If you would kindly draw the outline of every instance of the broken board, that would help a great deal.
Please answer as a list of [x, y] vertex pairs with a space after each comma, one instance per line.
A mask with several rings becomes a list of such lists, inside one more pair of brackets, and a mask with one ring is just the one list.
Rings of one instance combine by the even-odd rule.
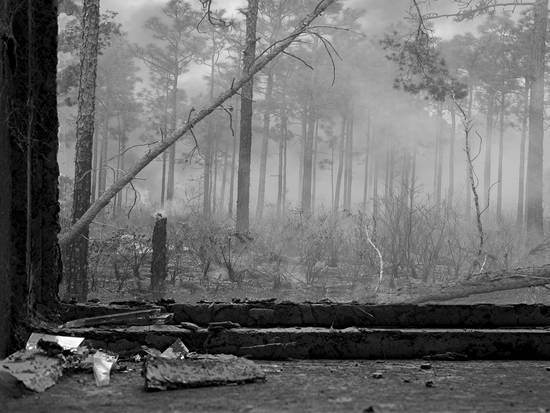
[[195, 355], [191, 358], [183, 359], [175, 359], [153, 358], [146, 360], [144, 365], [145, 389], [149, 391], [160, 390], [167, 390], [183, 388], [230, 384], [242, 384], [265, 379], [265, 373], [258, 365], [249, 360], [231, 355], [220, 354], [222, 355]]

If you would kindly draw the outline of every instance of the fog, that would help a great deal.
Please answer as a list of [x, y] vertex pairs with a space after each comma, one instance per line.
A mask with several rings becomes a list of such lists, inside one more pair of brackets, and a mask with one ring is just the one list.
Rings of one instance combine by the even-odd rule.
[[[249, 167], [249, 212], [251, 233], [263, 237], [270, 235], [264, 225], [287, 226], [296, 214], [313, 220], [311, 226], [321, 231], [325, 217], [331, 216], [332, 232], [355, 233], [348, 219], [356, 219], [374, 232], [395, 278], [404, 266], [414, 274], [424, 255], [430, 257], [422, 272], [436, 277], [436, 267], [453, 261], [455, 274], [468, 272], [491, 256], [495, 267], [528, 262], [524, 223], [530, 223], [538, 182], [529, 179], [543, 150], [528, 142], [533, 114], [533, 76], [530, 52], [534, 27], [529, 7], [498, 7], [472, 13], [459, 1], [415, 2], [411, 0], [346, 0], [332, 5], [308, 32], [254, 76], [251, 159]], [[210, 19], [199, 1], [103, 0], [96, 98], [92, 202], [156, 144], [167, 138], [242, 76], [246, 0], [212, 1]], [[144, 168], [95, 222], [105, 226], [110, 216], [122, 227], [133, 221], [132, 214], [149, 216], [160, 208], [180, 224], [205, 219], [233, 226], [239, 209], [240, 185], [239, 145], [243, 143], [241, 97], [237, 94], [176, 142], [174, 153], [167, 151]], [[74, 175], [74, 154], [78, 85], [78, 49], [68, 44], [59, 51], [60, 168], [69, 183]], [[315, 1], [260, 1], [256, 40], [256, 56], [289, 34], [298, 21], [315, 7]], [[62, 45], [79, 26], [78, 16], [63, 9], [58, 19]], [[331, 246], [314, 260], [318, 263], [336, 259], [332, 237]], [[382, 273], [372, 249], [366, 271]], [[425, 242], [423, 249], [398, 256], [406, 245]], [[64, 193], [62, 214], [70, 215], [70, 194]], [[542, 183], [543, 206], [550, 200], [550, 190]], [[543, 183], [549, 172], [547, 159], [543, 157]], [[467, 162], [466, 137], [472, 163]], [[405, 241], [394, 241], [403, 234]]]

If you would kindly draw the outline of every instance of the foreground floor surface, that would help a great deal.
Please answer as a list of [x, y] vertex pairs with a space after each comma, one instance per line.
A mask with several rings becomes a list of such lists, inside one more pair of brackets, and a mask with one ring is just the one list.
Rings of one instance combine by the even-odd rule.
[[233, 386], [223, 386], [148, 393], [143, 390], [143, 379], [140, 375], [141, 365], [129, 364], [129, 372], [113, 373], [110, 387], [96, 388], [92, 374], [77, 374], [66, 376], [54, 387], [41, 394], [32, 394], [9, 401], [0, 411], [12, 412], [213, 412], [406, 412], [550, 412], [550, 362], [536, 361], [504, 361], [430, 362], [431, 368], [422, 370], [421, 365], [427, 362], [419, 360], [394, 360], [388, 361], [354, 360], [338, 361], [316, 360], [312, 361], [260, 362], [267, 375], [267, 382]]

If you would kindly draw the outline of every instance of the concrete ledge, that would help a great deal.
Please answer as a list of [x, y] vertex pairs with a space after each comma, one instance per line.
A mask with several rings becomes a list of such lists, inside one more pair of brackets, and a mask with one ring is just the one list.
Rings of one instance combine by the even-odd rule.
[[175, 323], [190, 322], [205, 326], [210, 322], [231, 321], [239, 324], [244, 327], [284, 327], [305, 326], [342, 328], [351, 327], [448, 328], [485, 328], [550, 326], [550, 306], [538, 305], [493, 305], [489, 304], [467, 305], [414, 305], [410, 304], [387, 305], [323, 303], [249, 303], [239, 304], [225, 303], [203, 304], [174, 304], [168, 306], [168, 311], [174, 313]]
[[242, 328], [210, 332], [204, 329], [193, 332], [173, 326], [153, 326], [105, 329], [86, 329], [56, 330], [56, 334], [69, 334], [87, 337], [88, 344], [115, 351], [123, 355], [129, 355], [139, 350], [142, 344], [164, 350], [178, 337], [193, 351], [216, 354], [223, 353], [262, 359], [310, 358], [321, 359], [408, 359], [447, 353], [455, 353], [470, 359], [550, 359], [550, 331], [539, 329], [376, 329], [357, 328], [333, 329], [309, 327], [305, 328], [276, 328], [256, 329]]

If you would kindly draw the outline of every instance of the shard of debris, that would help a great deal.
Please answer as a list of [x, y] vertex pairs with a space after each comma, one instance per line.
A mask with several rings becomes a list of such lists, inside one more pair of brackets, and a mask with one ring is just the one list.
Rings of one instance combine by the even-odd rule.
[[243, 384], [265, 379], [265, 374], [261, 368], [250, 360], [230, 355], [195, 355], [191, 358], [183, 359], [177, 359], [154, 358], [146, 360], [144, 365], [145, 389], [149, 391], [154, 390], [169, 390], [183, 388], [231, 384]]
[[63, 369], [62, 360], [58, 358], [50, 357], [36, 351], [19, 351], [0, 362], [0, 370], [7, 372], [24, 384], [24, 386], [30, 390], [37, 392], [42, 392], [56, 384], [59, 379], [62, 375]]

